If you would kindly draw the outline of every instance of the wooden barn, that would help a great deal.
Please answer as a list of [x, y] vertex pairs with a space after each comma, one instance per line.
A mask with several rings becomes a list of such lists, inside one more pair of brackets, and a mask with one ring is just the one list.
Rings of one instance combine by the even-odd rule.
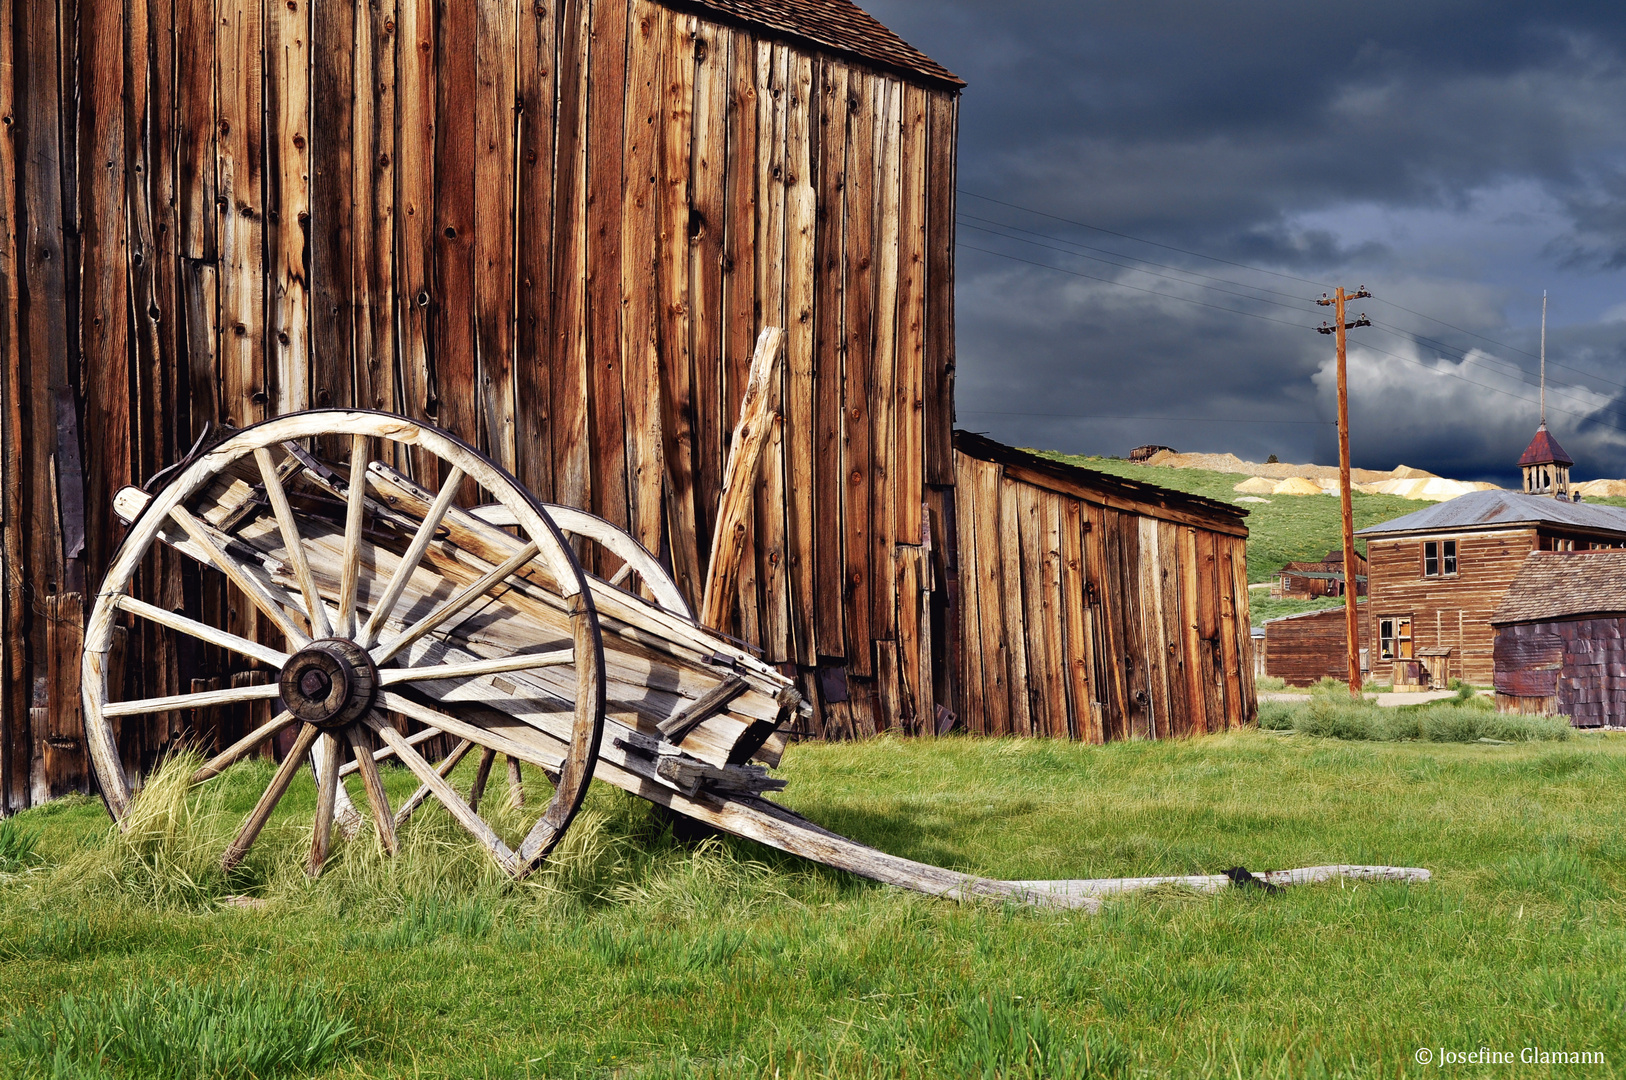
[[[1309, 686], [1328, 676], [1341, 682], [1348, 679], [1346, 610], [1341, 606], [1280, 617], [1264, 621], [1264, 675], [1282, 679], [1290, 686]], [[1358, 605], [1359, 648], [1364, 670], [1370, 667], [1369, 615], [1366, 603], [1361, 601]]]
[[985, 734], [1029, 734], [1094, 741], [1178, 736], [1235, 727], [1256, 718], [1245, 548], [1245, 509], [1061, 463], [960, 431], [955, 433], [960, 699], [968, 729]]
[[1626, 551], [1590, 552], [1530, 552], [1491, 618], [1494, 629], [1494, 683], [1498, 708], [1505, 712], [1568, 716], [1575, 727], [1621, 726], [1626, 723]]
[[1479, 684], [1491, 683], [1495, 669], [1491, 617], [1532, 551], [1599, 551], [1626, 545], [1626, 510], [1525, 493], [1496, 490], [1471, 493], [1357, 532], [1367, 543], [1369, 582], [1367, 632], [1376, 648], [1371, 661], [1372, 677], [1381, 682], [1396, 682], [1395, 666], [1430, 659], [1440, 675]]
[[[545, 499], [590, 510], [629, 531], [663, 559], [692, 603], [706, 565], [728, 439], [759, 329], [787, 328], [777, 419], [759, 481], [749, 555], [728, 629], [797, 676], [818, 704], [814, 734], [914, 727], [953, 706], [940, 570], [952, 504], [953, 234], [958, 79], [845, 0], [578, 0], [532, 5], [391, 0], [354, 4], [283, 0], [0, 0], [0, 352], [0, 508], [5, 599], [0, 624], [0, 809], [85, 787], [77, 655], [85, 610], [121, 535], [111, 495], [180, 459], [204, 431], [316, 406], [363, 406], [429, 420], [473, 443]], [[123, 670], [148, 695], [220, 685], [254, 675], [132, 632]], [[150, 566], [140, 594], [163, 609], [213, 612], [252, 637], [259, 615], [169, 551]], [[188, 733], [191, 716], [123, 724], [121, 752], [137, 771]], [[210, 729], [227, 738], [247, 717], [221, 716]]]

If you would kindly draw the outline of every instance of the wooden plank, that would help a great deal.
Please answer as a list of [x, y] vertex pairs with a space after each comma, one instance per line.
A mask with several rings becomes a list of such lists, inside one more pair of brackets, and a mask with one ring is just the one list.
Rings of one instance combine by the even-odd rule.
[[[28, 573], [22, 542], [23, 530], [9, 525], [23, 521], [22, 340], [25, 330], [20, 304], [22, 266], [17, 244], [22, 227], [18, 215], [18, 139], [0, 136], [0, 175], [11, 180], [0, 184], [0, 363], [5, 364], [0, 376], [0, 523], [7, 525], [0, 533], [0, 579], [9, 582], [26, 580]], [[0, 814], [13, 813], [28, 806], [29, 718], [25, 590], [11, 587], [0, 590]], [[0, 116], [17, 117], [16, 47], [20, 44], [15, 0], [0, 1]]]
[[[399, 337], [400, 411], [414, 419], [434, 421], [438, 412], [437, 391], [430, 360], [433, 349], [432, 284], [435, 236], [434, 151], [437, 120], [435, 0], [398, 0], [397, 65], [397, 101], [399, 122], [396, 135], [394, 285]], [[417, 479], [439, 481], [423, 475], [430, 459], [424, 454], [408, 464]]]
[[797, 664], [810, 665], [817, 663], [818, 643], [815, 614], [818, 603], [815, 584], [816, 539], [821, 527], [815, 503], [815, 268], [817, 257], [818, 208], [814, 172], [814, 59], [805, 53], [789, 53], [786, 92], [788, 96], [785, 156], [785, 273], [786, 389], [784, 433], [787, 475], [786, 573], [790, 584], [791, 623]]
[[1161, 597], [1161, 624], [1157, 641], [1164, 655], [1167, 684], [1169, 729], [1173, 736], [1191, 735], [1194, 721], [1187, 671], [1191, 658], [1187, 653], [1184, 639], [1181, 564], [1181, 545], [1182, 527], [1165, 521], [1157, 521], [1157, 574]]
[[1051, 738], [1064, 739], [1071, 737], [1073, 729], [1068, 713], [1068, 666], [1065, 647], [1065, 609], [1062, 588], [1062, 498], [1050, 493], [1038, 493], [1040, 520], [1042, 633], [1046, 640], [1046, 668], [1043, 689], [1049, 721], [1047, 733]]
[[554, 316], [551, 347], [554, 496], [557, 502], [584, 509], [592, 507], [591, 457], [586, 295], [587, 251], [586, 193], [588, 158], [588, 59], [591, 9], [585, 0], [563, 0], [559, 7], [559, 58], [557, 147], [554, 171], [554, 229], [553, 292]]
[[898, 664], [898, 641], [876, 641], [874, 697], [875, 701], [875, 723], [878, 731], [897, 731], [901, 733], [916, 733], [911, 731], [913, 718], [905, 719], [905, 711], [900, 699], [901, 679]]
[[723, 384], [723, 277], [727, 198], [726, 188], [729, 30], [711, 22], [698, 22], [694, 47], [696, 67], [692, 127], [690, 202], [691, 220], [689, 290], [690, 355], [694, 373], [692, 388], [695, 406], [694, 457], [696, 559], [700, 566], [709, 562], [725, 457], [725, 437], [732, 418], [724, 413]]
[[961, 715], [967, 730], [975, 734], [986, 733], [985, 707], [983, 695], [983, 661], [980, 611], [983, 600], [979, 589], [982, 579], [978, 566], [979, 530], [987, 527], [980, 519], [982, 507], [979, 500], [978, 482], [979, 466], [972, 458], [956, 454], [957, 497], [955, 503], [960, 544], [958, 550], [961, 590], [959, 609], [962, 647], [960, 660]]
[[[351, 269], [355, 370], [355, 401], [362, 406], [388, 412], [398, 412], [395, 384], [395, 332], [392, 306], [393, 206], [393, 176], [396, 76], [393, 36], [396, 19], [396, 0], [377, 0], [356, 7], [355, 52], [352, 67], [353, 124], [352, 177], [349, 189], [353, 192]], [[341, 811], [348, 797], [341, 796]]]
[[858, 677], [850, 677], [849, 686], [849, 706], [851, 711], [853, 732], [858, 737], [872, 738], [877, 734], [878, 728], [875, 706], [875, 691], [873, 679]]
[[1013, 691], [1011, 684], [1011, 660], [1005, 625], [1005, 590], [1002, 551], [1001, 468], [995, 463], [975, 462], [976, 485], [973, 497], [977, 500], [975, 543], [975, 562], [979, 576], [981, 651], [983, 661], [984, 701], [986, 716], [985, 733], [991, 735], [1012, 734]]
[[666, 59], [661, 87], [663, 101], [659, 182], [656, 195], [659, 229], [655, 281], [661, 409], [658, 414], [662, 440], [668, 545], [673, 579], [691, 606], [697, 600], [703, 585], [697, 538], [694, 361], [691, 353], [690, 298], [691, 240], [691, 180], [698, 20], [694, 15], [674, 13], [667, 17], [665, 44]]
[[1199, 581], [1197, 540], [1200, 530], [1191, 527], [1181, 529], [1179, 553], [1182, 624], [1184, 639], [1184, 659], [1188, 698], [1192, 715], [1192, 734], [1203, 734], [1209, 730], [1203, 671], [1199, 608]]
[[[219, 393], [215, 359], [217, 344], [215, 331], [218, 298], [215, 187], [215, 64], [208, 62], [193, 65], [178, 85], [177, 187], [180, 203], [178, 226], [181, 263], [185, 355], [187, 359], [184, 400], [189, 422], [181, 440], [188, 443], [203, 432], [205, 425], [219, 423]], [[195, 4], [178, 7], [176, 56], [211, 58], [215, 55], [216, 20], [212, 4]]]
[[[914, 662], [919, 677], [921, 713], [933, 719], [926, 729], [935, 736], [938, 723], [938, 705], [953, 711], [956, 707], [952, 692], [954, 681], [951, 669], [955, 657], [948, 644], [952, 639], [949, 627], [939, 623], [948, 623], [955, 617], [952, 609], [938, 602], [945, 597], [950, 578], [944, 551], [952, 534], [946, 526], [952, 515], [952, 504], [938, 501], [923, 509], [923, 526], [919, 557], [921, 585], [918, 594], [917, 611], [920, 639]], [[935, 535], [940, 530], [945, 536]]]
[[625, 426], [620, 304], [623, 286], [621, 248], [622, 201], [625, 194], [623, 144], [627, 90], [628, 9], [624, 4], [594, 3], [590, 15], [591, 32], [588, 44], [588, 81], [586, 215], [587, 220], [586, 291], [589, 432], [592, 476], [591, 510], [626, 531], [632, 527]]
[[[626, 64], [626, 117], [621, 143], [625, 172], [619, 219], [619, 293], [621, 354], [619, 368], [623, 398], [626, 478], [630, 503], [629, 532], [651, 551], [662, 551], [661, 496], [663, 483], [662, 386], [663, 359], [658, 338], [660, 291], [657, 275], [657, 241], [660, 211], [660, 176], [664, 102], [662, 58], [669, 46], [669, 11], [650, 0], [632, 0]], [[596, 378], [595, 389], [606, 384], [607, 373]], [[602, 367], [602, 354], [595, 351], [594, 362]], [[608, 453], [608, 442], [596, 447]], [[595, 74], [594, 93], [601, 87]]]
[[1061, 584], [1067, 692], [1069, 705], [1069, 736], [1096, 744], [1102, 740], [1095, 708], [1096, 692], [1093, 684], [1090, 630], [1087, 619], [1087, 602], [1083, 531], [1086, 521], [1082, 506], [1077, 500], [1060, 497], [1062, 519], [1060, 525]]
[[[516, 143], [516, 323], [514, 380], [516, 477], [543, 501], [554, 501], [551, 356], [553, 309], [552, 305], [555, 149], [558, 5], [520, 5], [517, 21], [515, 86], [518, 111]], [[567, 159], [561, 166], [568, 173], [572, 164]]]
[[844, 308], [843, 190], [845, 186], [848, 67], [830, 58], [820, 58], [817, 70], [817, 214], [815, 244], [814, 503], [823, 516], [814, 537], [815, 635], [818, 651], [825, 656], [845, 655], [844, 593], [844, 487], [842, 456], [843, 405], [842, 364], [845, 331]]
[[1254, 644], [1251, 629], [1250, 595], [1246, 562], [1246, 541], [1231, 539], [1230, 544], [1231, 555], [1233, 608], [1235, 613], [1235, 630], [1238, 642], [1239, 656], [1241, 723], [1247, 724], [1257, 721], [1258, 704], [1255, 676]]
[[347, 407], [357, 404], [355, 378], [354, 278], [355, 128], [354, 64], [357, 8], [347, 5], [315, 3], [312, 18], [312, 107], [310, 196], [311, 380], [310, 403], [316, 407]]
[[[785, 251], [785, 146], [788, 105], [786, 88], [787, 46], [759, 40], [756, 47], [756, 93], [760, 155], [757, 165], [756, 305], [760, 324], [784, 327]], [[785, 494], [786, 471], [782, 416], [776, 411], [756, 489], [755, 541], [758, 579], [762, 594], [761, 645], [769, 662], [785, 662], [793, 657], [789, 588], [785, 566], [786, 527]], [[784, 403], [784, 368], [778, 374], [778, 403]]]
[[869, 408], [871, 423], [871, 633], [878, 638], [892, 638], [896, 632], [896, 614], [893, 545], [919, 542], [919, 534], [900, 534], [896, 524], [898, 471], [894, 458], [896, 443], [897, 310], [899, 266], [901, 181], [900, 167], [902, 85], [892, 80], [879, 77], [873, 81], [875, 128], [874, 246], [876, 251], [874, 325]]
[[737, 576], [746, 561], [754, 482], [773, 421], [773, 396], [780, 367], [781, 335], [777, 328], [768, 327], [759, 336], [746, 392], [733, 438], [718, 515], [718, 536], [712, 548], [700, 616], [701, 624], [721, 630], [737, 592]]
[[89, 789], [89, 783], [80, 690], [80, 670], [85, 612], [82, 595], [78, 593], [61, 593], [45, 598], [45, 672], [51, 705], [44, 739], [41, 747], [45, 787], [51, 797]]
[[481, 410], [480, 427], [488, 455], [506, 470], [515, 471], [517, 462], [514, 368], [516, 157], [516, 110], [517, 4], [511, 0], [475, 0], [475, 85], [473, 243], [474, 275], [474, 322], [477, 392]]
[[1169, 688], [1168, 653], [1163, 641], [1165, 623], [1163, 581], [1161, 570], [1160, 523], [1153, 519], [1142, 517], [1136, 519], [1139, 532], [1138, 586], [1141, 598], [1142, 638], [1146, 659], [1146, 677], [1150, 711], [1148, 734], [1151, 738], [1169, 738], [1173, 733]]
[[267, 109], [271, 125], [266, 144], [270, 160], [267, 180], [274, 185], [275, 198], [266, 200], [275, 217], [268, 216], [268, 300], [269, 365], [272, 389], [271, 411], [280, 415], [308, 408], [310, 383], [309, 302], [306, 237], [310, 216], [311, 60], [312, 4], [307, 0], [268, 4]]
[[1137, 515], [1117, 514], [1115, 527], [1119, 534], [1121, 566], [1122, 664], [1128, 692], [1128, 736], [1139, 738], [1154, 738], [1152, 706], [1146, 642], [1146, 622], [1143, 609], [1144, 599], [1141, 587], [1141, 561], [1139, 519]]
[[1006, 481], [1009, 493], [1008, 499], [1014, 506], [1017, 518], [1006, 527], [1014, 531], [1020, 567], [1020, 638], [1025, 646], [1029, 725], [1028, 734], [1049, 735], [1051, 730], [1050, 707], [1053, 700], [1047, 692], [1054, 671], [1049, 651], [1050, 638], [1045, 623], [1049, 612], [1045, 603], [1042, 492], [1035, 488]]
[[918, 536], [924, 479], [924, 364], [925, 360], [927, 163], [926, 91], [915, 85], [903, 86], [900, 125], [900, 192], [897, 266], [895, 410], [896, 531], [900, 537]]
[[956, 168], [957, 93], [935, 91], [928, 93], [927, 114], [929, 162], [927, 180], [927, 297], [924, 374], [922, 388], [924, 408], [923, 430], [926, 483], [934, 484], [953, 483], [952, 434], [954, 415], [955, 352], [954, 329], [954, 228]]
[[899, 545], [888, 556], [896, 565], [889, 577], [894, 586], [896, 641], [876, 642], [877, 651], [884, 648], [893, 655], [891, 676], [877, 668], [877, 680], [893, 679], [900, 684], [892, 696], [882, 695], [882, 704], [900, 709], [900, 713], [887, 713], [887, 722], [912, 726], [918, 731], [931, 725], [923, 721], [920, 652], [922, 647], [921, 602], [922, 557], [920, 547]]
[[1216, 586], [1219, 615], [1220, 652], [1225, 721], [1226, 727], [1232, 729], [1242, 726], [1243, 718], [1241, 654], [1238, 641], [1239, 633], [1247, 632], [1246, 622], [1240, 624], [1236, 618], [1234, 594], [1235, 571], [1232, 565], [1234, 542], [1230, 537], [1216, 537]]
[[[432, 305], [437, 424], [480, 449], [489, 447], [481, 428], [478, 350], [475, 328], [475, 173], [477, 156], [477, 67], [478, 17], [474, 3], [442, 5], [438, 7], [434, 176], [435, 186], [435, 219]], [[472, 483], [466, 483], [465, 497], [471, 503], [478, 500]]]
[[1024, 603], [1024, 580], [1020, 534], [1021, 509], [1019, 502], [1019, 485], [1007, 478], [1001, 477], [998, 490], [999, 522], [998, 537], [1002, 584], [999, 594], [1003, 607], [1003, 637], [1009, 668], [1010, 733], [1025, 736], [1034, 733], [1029, 685], [1027, 618]]
[[242, 428], [267, 416], [263, 266], [265, 258], [263, 164], [263, 9], [259, 0], [225, 0], [220, 5], [220, 26], [216, 54], [219, 72], [216, 164], [218, 189], [220, 264], [219, 358], [225, 419]]
[[1220, 626], [1217, 553], [1214, 533], [1198, 530], [1195, 538], [1197, 582], [1197, 619], [1201, 650], [1199, 658], [1203, 690], [1206, 731], [1222, 731], [1225, 725], [1224, 676], [1219, 642]]
[[[748, 381], [756, 330], [756, 220], [758, 156], [758, 109], [755, 71], [757, 47], [749, 34], [739, 29], [728, 33], [728, 101], [726, 121], [725, 223], [723, 275], [723, 423], [731, 423], [738, 415]], [[736, 605], [738, 635], [746, 641], [760, 641], [761, 593], [757, 582], [754, 525], [746, 537]]]
[[[85, 430], [92, 435], [84, 442], [85, 500], [82, 508], [85, 564], [90, 580], [100, 580], [116, 542], [110, 495], [131, 481], [134, 463], [131, 406], [129, 262], [125, 212], [125, 132], [124, 128], [125, 50], [123, 12], [117, 5], [93, 4], [81, 9], [78, 21], [78, 161], [89, 163], [78, 176], [79, 228], [79, 359]], [[53, 723], [69, 703], [53, 703]], [[5, 137], [14, 137], [8, 125]]]
[[848, 76], [847, 158], [844, 189], [845, 307], [845, 346], [843, 362], [844, 405], [842, 439], [844, 481], [843, 522], [845, 526], [843, 604], [850, 666], [859, 674], [869, 674], [871, 627], [871, 494], [873, 459], [870, 423], [870, 411], [874, 340], [874, 197], [876, 192], [873, 76], [854, 69]]
[[1103, 742], [1125, 738], [1128, 709], [1128, 693], [1122, 662], [1121, 610], [1118, 603], [1123, 590], [1119, 577], [1120, 558], [1119, 545], [1112, 524], [1116, 514], [1085, 503], [1085, 511], [1089, 527], [1085, 535], [1087, 586], [1091, 604], [1092, 651], [1096, 659], [1097, 699], [1101, 704]]

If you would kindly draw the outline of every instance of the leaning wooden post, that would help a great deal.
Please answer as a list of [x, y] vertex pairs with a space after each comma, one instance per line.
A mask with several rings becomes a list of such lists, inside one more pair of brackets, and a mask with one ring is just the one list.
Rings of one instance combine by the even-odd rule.
[[721, 630], [734, 600], [735, 587], [752, 509], [753, 480], [772, 424], [775, 385], [782, 334], [780, 327], [765, 327], [757, 340], [720, 493], [716, 529], [710, 553], [700, 619], [704, 625]]

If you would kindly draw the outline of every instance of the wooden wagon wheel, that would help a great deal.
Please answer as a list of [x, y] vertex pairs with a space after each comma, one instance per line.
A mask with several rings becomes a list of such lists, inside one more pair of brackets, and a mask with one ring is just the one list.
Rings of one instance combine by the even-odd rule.
[[[121, 511], [136, 518], [103, 583], [86, 628], [82, 676], [86, 737], [94, 769], [113, 817], [123, 820], [130, 797], [112, 725], [115, 718], [280, 698], [283, 711], [216, 755], [193, 778], [205, 783], [283, 730], [296, 729], [294, 744], [222, 857], [227, 868], [243, 859], [307, 756], [314, 753], [319, 793], [307, 870], [317, 874], [328, 855], [341, 772], [359, 771], [381, 845], [393, 854], [398, 824], [431, 794], [513, 875], [526, 874], [552, 850], [580, 806], [597, 759], [605, 712], [604, 656], [597, 617], [582, 569], [545, 510], [517, 481], [463, 442], [442, 431], [395, 415], [359, 410], [320, 410], [279, 417], [242, 430], [194, 460], [153, 497], [132, 488], [120, 493]], [[516, 851], [477, 812], [485, 770], [465, 797], [445, 779], [459, 759], [479, 747], [485, 767], [509, 742], [462, 706], [440, 702], [448, 688], [502, 674], [546, 669], [572, 675], [570, 740], [548, 772], [556, 787], [547, 807]], [[120, 613], [274, 668], [275, 679], [259, 685], [127, 701], [108, 678], [108, 658]], [[130, 580], [157, 543], [171, 544], [227, 578], [282, 636], [283, 647], [273, 647], [129, 596]], [[514, 655], [473, 659], [445, 648], [449, 632], [506, 589], [539, 590], [560, 612], [560, 638]], [[448, 549], [442, 538], [469, 516], [454, 504], [459, 492], [477, 487], [503, 508], [519, 533], [511, 555]], [[397, 812], [391, 809], [375, 762], [393, 754], [417, 775], [422, 787]], [[252, 491], [240, 504], [260, 510], [255, 529], [232, 533], [249, 515], [221, 515], [220, 491]], [[437, 769], [418, 753], [423, 736], [439, 732], [460, 741]], [[436, 492], [420, 488], [390, 466], [410, 459], [445, 477]], [[428, 725], [410, 740], [389, 722], [391, 712]], [[322, 462], [309, 448], [339, 446], [348, 464]], [[355, 764], [340, 769], [347, 750]]]

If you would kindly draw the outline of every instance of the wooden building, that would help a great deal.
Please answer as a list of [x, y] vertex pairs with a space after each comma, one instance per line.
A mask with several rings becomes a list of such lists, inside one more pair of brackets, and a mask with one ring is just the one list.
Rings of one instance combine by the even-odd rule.
[[1256, 718], [1245, 550], [1245, 509], [1057, 462], [962, 431], [955, 434], [960, 701], [967, 727], [975, 733], [1039, 735], [1095, 741], [1178, 736], [1236, 727]]
[[1593, 551], [1626, 546], [1626, 509], [1570, 502], [1542, 495], [1497, 490], [1471, 493], [1358, 532], [1367, 542], [1369, 569], [1368, 633], [1375, 648], [1370, 665], [1374, 680], [1394, 682], [1396, 664], [1423, 660], [1423, 650], [1450, 650], [1449, 655], [1432, 657], [1437, 672], [1478, 684], [1491, 683], [1494, 673], [1492, 615], [1532, 551]]
[[[1320, 561], [1292, 561], [1284, 565], [1272, 590], [1272, 595], [1292, 599], [1311, 599], [1343, 596], [1346, 588], [1342, 549], [1327, 552]], [[1365, 559], [1357, 552], [1355, 577], [1357, 596], [1365, 596], [1367, 589], [1367, 568]]]
[[[1329, 676], [1341, 682], [1348, 680], [1346, 609], [1340, 606], [1275, 618], [1264, 621], [1264, 675], [1282, 679], [1291, 686], [1310, 686]], [[1365, 601], [1358, 604], [1359, 647], [1364, 670], [1370, 666], [1369, 610]]]
[[1567, 716], [1576, 728], [1626, 725], [1626, 551], [1590, 552], [1530, 552], [1490, 620], [1494, 628], [1494, 684], [1500, 711]]
[[[0, 810], [87, 784], [78, 713], [78, 647], [86, 606], [120, 537], [111, 495], [179, 459], [204, 431], [314, 406], [364, 406], [429, 420], [471, 441], [544, 499], [586, 508], [625, 528], [663, 558], [692, 602], [706, 565], [727, 441], [759, 328], [787, 329], [778, 422], [759, 481], [751, 550], [730, 629], [799, 676], [820, 707], [818, 733], [911, 727], [953, 705], [941, 593], [952, 488], [953, 260], [957, 79], [845, 0], [572, 0], [532, 5], [385, 0], [363, 4], [293, 0], [0, 0], [0, 352], [0, 509], [5, 596], [0, 628]], [[141, 595], [167, 609], [227, 608], [235, 630], [256, 633], [255, 614], [170, 552], [151, 566]], [[244, 675], [134, 635], [126, 650], [126, 676], [150, 696]], [[126, 722], [123, 753], [140, 767], [187, 733], [184, 716], [172, 727]]]

